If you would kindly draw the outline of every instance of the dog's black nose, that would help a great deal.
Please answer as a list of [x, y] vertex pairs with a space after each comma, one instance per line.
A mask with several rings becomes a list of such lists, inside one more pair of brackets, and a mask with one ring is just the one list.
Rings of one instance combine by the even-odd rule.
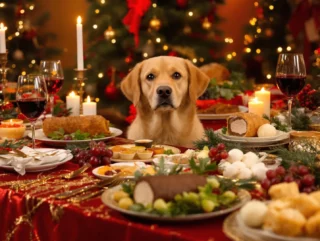
[[171, 87], [165, 86], [161, 86], [157, 88], [157, 93], [159, 97], [166, 98], [170, 96], [172, 92], [172, 91]]

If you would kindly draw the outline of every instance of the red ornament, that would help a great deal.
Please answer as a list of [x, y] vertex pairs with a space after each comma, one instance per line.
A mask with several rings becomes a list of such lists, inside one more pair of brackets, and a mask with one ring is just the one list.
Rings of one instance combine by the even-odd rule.
[[187, 5], [187, 0], [176, 0], [177, 4], [180, 8], [185, 8]]
[[258, 9], [257, 7], [256, 13], [257, 11], [257, 16], [259, 19], [263, 19], [264, 17], [264, 13], [263, 8], [259, 7]]
[[173, 51], [170, 51], [168, 54], [168, 56], [178, 56], [177, 52]]
[[132, 56], [128, 55], [130, 56], [128, 56], [125, 58], [125, 62], [128, 64], [132, 62], [133, 58], [132, 60]]
[[106, 86], [105, 90], [105, 94], [107, 98], [111, 100], [115, 100], [119, 98], [119, 91], [117, 87], [116, 88], [115, 83], [111, 82]]

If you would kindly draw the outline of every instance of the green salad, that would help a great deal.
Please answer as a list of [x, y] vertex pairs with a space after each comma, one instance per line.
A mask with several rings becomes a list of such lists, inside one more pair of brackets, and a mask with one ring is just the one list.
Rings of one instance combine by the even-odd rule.
[[106, 137], [106, 135], [104, 134], [90, 135], [90, 133], [82, 132], [79, 130], [78, 130], [75, 132], [70, 134], [66, 134], [63, 128], [61, 128], [59, 129], [49, 134], [48, 133], [48, 138], [52, 139], [53, 140], [86, 140], [97, 139]]

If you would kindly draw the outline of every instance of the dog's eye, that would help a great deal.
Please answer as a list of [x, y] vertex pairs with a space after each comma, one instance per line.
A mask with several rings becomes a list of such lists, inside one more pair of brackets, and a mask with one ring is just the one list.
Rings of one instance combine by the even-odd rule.
[[146, 80], [152, 81], [150, 80], [154, 80], [155, 76], [154, 74], [148, 74], [146, 78], [148, 79]]
[[181, 78], [181, 74], [177, 72], [175, 72], [174, 74], [173, 72], [172, 78], [177, 80]]

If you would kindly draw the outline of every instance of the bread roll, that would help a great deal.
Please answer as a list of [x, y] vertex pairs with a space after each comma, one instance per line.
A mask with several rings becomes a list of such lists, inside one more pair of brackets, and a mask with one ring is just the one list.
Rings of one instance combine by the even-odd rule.
[[295, 196], [291, 198], [291, 207], [296, 209], [299, 211], [307, 218], [311, 217], [313, 214], [320, 210], [320, 205], [315, 198], [307, 194], [303, 193], [301, 195]]
[[110, 135], [109, 126], [109, 121], [103, 117], [98, 115], [94, 115], [90, 116], [80, 116], [58, 117], [54, 117], [45, 119], [43, 123], [43, 131], [46, 136], [51, 133], [60, 129], [60, 128], [64, 129], [65, 133], [68, 134], [74, 133], [78, 130], [88, 133], [92, 136], [100, 134]]
[[294, 182], [290, 182], [292, 183], [281, 183], [274, 185], [271, 186], [268, 192], [268, 193], [272, 199], [279, 199], [289, 197], [299, 196], [299, 190], [298, 185]]
[[306, 224], [305, 227], [307, 235], [313, 237], [320, 238], [320, 211], [319, 211], [316, 213], [308, 219]]
[[215, 79], [217, 84], [221, 84], [225, 81], [229, 79], [230, 73], [227, 68], [220, 64], [216, 63], [210, 63], [200, 67], [200, 71], [201, 69], [206, 75], [210, 77], [210, 79]]
[[240, 112], [238, 113], [233, 114], [227, 119], [228, 133], [230, 135], [248, 137], [253, 137], [257, 136], [257, 132], [260, 126], [264, 124], [270, 123], [268, 120], [261, 117], [260, 116], [253, 113], [242, 113]]

